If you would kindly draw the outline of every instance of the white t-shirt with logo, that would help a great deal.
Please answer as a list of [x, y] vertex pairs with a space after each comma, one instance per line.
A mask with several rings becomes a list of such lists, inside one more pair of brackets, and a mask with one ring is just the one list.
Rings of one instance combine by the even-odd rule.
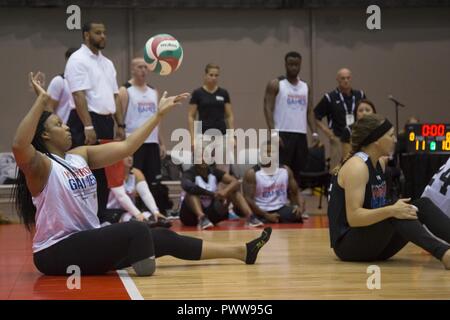
[[291, 84], [287, 79], [279, 80], [279, 91], [276, 97], [274, 113], [274, 119], [275, 129], [284, 132], [302, 133], [307, 134], [307, 119], [308, 97], [308, 85], [299, 79], [296, 85]]
[[73, 170], [73, 174], [58, 162], [51, 159], [51, 169], [46, 186], [38, 196], [32, 198], [34, 204], [36, 208], [36, 232], [33, 241], [33, 252], [37, 252], [47, 248], [72, 235], [77, 232], [99, 228], [100, 224], [97, 215], [98, 204], [97, 201], [97, 184], [94, 176], [83, 157], [73, 154], [66, 154], [65, 159], [52, 155], [59, 160], [64, 163]]
[[[157, 112], [158, 104], [158, 95], [156, 90], [147, 86], [144, 92], [135, 86], [131, 86], [127, 88], [128, 96], [128, 105], [125, 117], [126, 135], [129, 136], [135, 130], [140, 127]], [[157, 125], [145, 141], [145, 143], [159, 143], [158, 135], [159, 128]]]
[[288, 184], [289, 180], [288, 171], [284, 168], [276, 168], [274, 172], [268, 172], [266, 168], [261, 168], [255, 172], [256, 184], [255, 202], [260, 209], [267, 211], [273, 211], [279, 209], [288, 203]]

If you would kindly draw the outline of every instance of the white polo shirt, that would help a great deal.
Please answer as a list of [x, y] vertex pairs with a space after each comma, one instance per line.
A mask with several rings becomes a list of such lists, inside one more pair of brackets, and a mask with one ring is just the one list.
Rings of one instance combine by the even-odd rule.
[[81, 91], [85, 91], [89, 111], [104, 115], [113, 114], [116, 112], [116, 108], [114, 98], [114, 94], [118, 94], [118, 88], [116, 78], [116, 71], [111, 60], [103, 56], [100, 50], [97, 56], [84, 44], [82, 44], [80, 48], [71, 55], [66, 65], [65, 72], [65, 78], [67, 79], [69, 86], [71, 92]]
[[53, 77], [47, 89], [47, 92], [53, 100], [58, 101], [58, 105], [55, 110], [56, 114], [62, 119], [63, 123], [67, 123], [71, 110], [75, 108], [75, 104], [70, 90], [68, 84], [67, 80], [60, 75]]

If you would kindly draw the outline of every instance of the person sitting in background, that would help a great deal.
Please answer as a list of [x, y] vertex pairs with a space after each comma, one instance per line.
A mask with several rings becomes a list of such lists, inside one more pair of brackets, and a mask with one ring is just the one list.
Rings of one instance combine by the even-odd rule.
[[[166, 220], [165, 216], [161, 214], [157, 206], [154, 198], [150, 191], [144, 175], [139, 169], [133, 167], [133, 158], [130, 156], [124, 159], [124, 182], [122, 186], [111, 188], [106, 211], [99, 213], [100, 222], [126, 222], [132, 219], [145, 222], [150, 222], [149, 226], [171, 227], [171, 223]], [[145, 205], [150, 211], [142, 211], [137, 208], [135, 204], [137, 195], [140, 197]]]
[[[358, 102], [354, 112], [354, 116], [357, 121], [363, 117], [364, 115], [377, 113], [374, 103], [367, 99], [363, 99]], [[350, 141], [351, 137], [351, 131], [352, 125], [344, 128], [340, 138], [343, 146], [343, 154], [344, 158], [350, 153], [351, 149]]]
[[426, 186], [421, 198], [428, 198], [438, 207], [450, 218], [450, 156], [447, 161], [437, 172], [433, 177], [430, 182], [430, 183]]
[[[187, 226], [193, 226], [198, 225], [199, 228], [204, 229], [210, 228], [221, 221], [228, 219], [228, 210], [229, 202], [232, 202], [237, 214], [246, 218], [248, 226], [253, 227], [263, 226], [263, 224], [252, 212], [240, 191], [240, 183], [235, 177], [206, 163], [203, 157], [200, 164], [195, 164], [183, 174], [182, 178], [181, 185], [186, 194], [182, 202], [180, 212], [180, 219], [183, 224]], [[225, 184], [225, 188], [218, 190], [218, 182]]]
[[[265, 222], [276, 223], [289, 223], [298, 222], [303, 223], [302, 215], [305, 210], [305, 201], [301, 196], [295, 179], [291, 169], [285, 165], [279, 166], [272, 168], [271, 163], [257, 165], [246, 172], [243, 181], [244, 196], [253, 212]], [[271, 156], [272, 149], [270, 141], [262, 146], [266, 150], [260, 150], [260, 156], [263, 151], [269, 158]]]

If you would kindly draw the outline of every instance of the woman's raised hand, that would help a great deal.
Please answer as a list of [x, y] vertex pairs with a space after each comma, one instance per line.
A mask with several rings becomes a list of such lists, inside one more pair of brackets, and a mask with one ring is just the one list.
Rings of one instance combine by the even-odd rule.
[[162, 96], [159, 103], [158, 110], [158, 115], [162, 116], [166, 114], [174, 107], [181, 104], [181, 102], [189, 97], [191, 95], [188, 93], [183, 93], [176, 96], [173, 96], [167, 97], [167, 91], [165, 91]]

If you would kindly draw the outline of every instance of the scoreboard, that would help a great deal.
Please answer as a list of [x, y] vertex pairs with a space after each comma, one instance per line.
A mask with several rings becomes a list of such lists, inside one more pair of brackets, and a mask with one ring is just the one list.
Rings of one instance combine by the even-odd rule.
[[407, 153], [450, 153], [450, 124], [439, 124], [410, 124], [405, 127], [407, 147]]

